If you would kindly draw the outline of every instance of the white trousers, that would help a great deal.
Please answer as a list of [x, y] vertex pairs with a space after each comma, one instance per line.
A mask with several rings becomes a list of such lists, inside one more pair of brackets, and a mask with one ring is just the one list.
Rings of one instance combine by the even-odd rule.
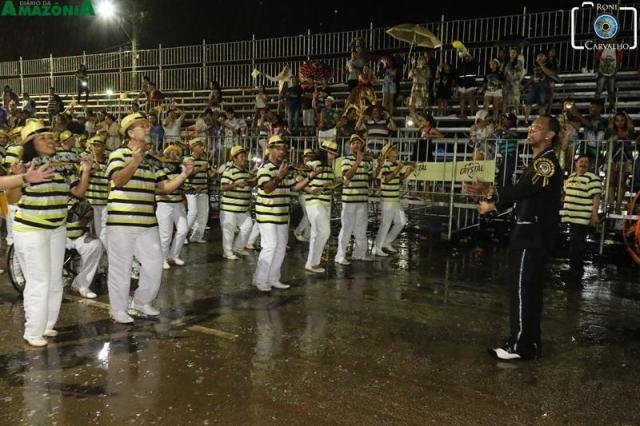
[[285, 224], [259, 223], [261, 239], [261, 251], [258, 259], [257, 266], [253, 279], [254, 284], [269, 284], [279, 282], [281, 277], [281, 268], [285, 256], [289, 230], [289, 226]]
[[158, 227], [151, 228], [128, 226], [107, 226], [107, 233], [109, 267], [108, 278], [108, 287], [111, 313], [127, 311], [131, 277], [131, 269], [134, 256], [140, 263], [140, 273], [138, 287], [134, 294], [134, 300], [136, 304], [150, 304], [156, 297], [160, 286], [163, 262]]
[[8, 214], [6, 218], [6, 224], [7, 234], [6, 239], [7, 245], [13, 244], [13, 224], [16, 213], [18, 209], [18, 205], [9, 204], [9, 210]]
[[299, 203], [302, 210], [303, 216], [300, 222], [296, 228], [295, 233], [306, 238], [310, 238], [310, 227], [306, 205], [306, 201], [303, 194], [299, 194]]
[[313, 267], [320, 264], [322, 254], [326, 244], [330, 236], [330, 218], [331, 208], [330, 204], [317, 202], [312, 202], [306, 206], [308, 216], [311, 230], [310, 235], [309, 250], [306, 267]]
[[366, 257], [367, 248], [368, 203], [343, 203], [341, 214], [342, 227], [339, 236], [337, 253], [336, 254], [336, 261], [342, 261], [346, 259], [346, 253], [352, 234], [355, 238], [355, 241], [352, 256], [358, 258]]
[[381, 203], [382, 209], [382, 219], [375, 242], [375, 248], [378, 249], [388, 246], [395, 240], [407, 223], [407, 218], [399, 202], [384, 202]]
[[107, 209], [106, 205], [103, 206], [92, 206], [93, 212], [93, 222], [95, 235], [97, 236], [102, 243], [106, 251], [107, 246], [106, 235]]
[[102, 243], [100, 239], [93, 239], [89, 241], [85, 241], [86, 234], [76, 239], [66, 239], [66, 249], [75, 249], [81, 257], [81, 264], [80, 269], [71, 286], [76, 289], [88, 289], [93, 280], [99, 265], [103, 251]]
[[250, 244], [254, 245], [256, 240], [260, 235], [260, 228], [258, 222], [254, 221], [249, 238], [246, 244]]
[[191, 239], [198, 240], [203, 238], [209, 215], [209, 195], [205, 192], [200, 194], [188, 194], [186, 195], [188, 206], [188, 212], [187, 216], [188, 228], [191, 229]]
[[25, 324], [24, 339], [30, 339], [41, 338], [46, 330], [54, 328], [59, 314], [63, 293], [62, 271], [64, 259], [66, 238], [66, 229], [64, 225], [53, 230], [42, 230], [31, 232], [16, 232], [14, 244], [21, 268], [26, 280], [23, 296], [24, 300]]
[[[244, 250], [251, 232], [253, 223], [249, 212], [239, 213], [224, 211], [220, 211], [220, 219], [222, 231], [222, 239], [223, 251], [225, 255], [231, 255], [235, 251]], [[239, 228], [238, 236], [235, 235]]]
[[[174, 259], [179, 258], [182, 247], [187, 236], [188, 230], [187, 215], [183, 203], [171, 203], [157, 202], [156, 216], [158, 221], [158, 226], [163, 260]], [[175, 235], [173, 233], [175, 225], [176, 230]]]

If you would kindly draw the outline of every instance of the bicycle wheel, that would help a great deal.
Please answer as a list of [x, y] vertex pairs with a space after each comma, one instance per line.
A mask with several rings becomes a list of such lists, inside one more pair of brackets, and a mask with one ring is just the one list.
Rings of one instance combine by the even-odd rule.
[[22, 294], [25, 286], [26, 280], [21, 270], [15, 250], [15, 247], [12, 243], [9, 247], [7, 255], [7, 269], [10, 281], [15, 290]]

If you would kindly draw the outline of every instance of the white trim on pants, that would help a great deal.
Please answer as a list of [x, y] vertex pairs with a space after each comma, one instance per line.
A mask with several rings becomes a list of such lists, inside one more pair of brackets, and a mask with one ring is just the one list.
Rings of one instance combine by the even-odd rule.
[[205, 229], [207, 225], [209, 214], [209, 197], [208, 193], [201, 193], [199, 194], [187, 194], [186, 196], [188, 205], [187, 220], [188, 227], [191, 231], [191, 239], [198, 240], [203, 238]]
[[253, 279], [254, 285], [262, 285], [275, 283], [280, 281], [282, 264], [285, 256], [288, 239], [289, 228], [288, 224], [259, 223], [261, 239], [261, 251], [259, 256], [255, 273]]
[[368, 210], [368, 203], [343, 203], [341, 214], [342, 227], [338, 239], [338, 247], [335, 259], [338, 261], [342, 261], [346, 260], [346, 251], [353, 234], [355, 240], [352, 254], [354, 258], [362, 258], [366, 256], [368, 247], [367, 242]]
[[59, 314], [63, 293], [62, 271], [64, 259], [66, 238], [66, 227], [62, 226], [52, 230], [41, 230], [29, 232], [16, 232], [14, 244], [21, 268], [26, 280], [23, 296], [25, 315], [25, 324], [24, 339], [30, 339], [41, 338], [46, 330], [54, 328]]
[[88, 289], [93, 280], [101, 259], [103, 251], [102, 243], [100, 239], [96, 239], [86, 240], [87, 235], [83, 235], [75, 239], [66, 238], [66, 248], [76, 250], [81, 258], [81, 264], [80, 269], [71, 286], [76, 289]]
[[[220, 211], [220, 220], [222, 231], [222, 239], [223, 253], [226, 255], [232, 255], [234, 251], [239, 251], [244, 249], [247, 243], [250, 234], [252, 230], [253, 223], [249, 212], [238, 212]], [[237, 237], [235, 234], [238, 228], [239, 230]]]
[[307, 204], [306, 208], [311, 229], [310, 235], [309, 250], [306, 267], [314, 267], [320, 264], [321, 259], [326, 243], [330, 236], [330, 223], [331, 205], [323, 202], [314, 201]]
[[101, 206], [92, 206], [93, 212], [93, 221], [94, 231], [95, 235], [99, 238], [103, 245], [105, 250], [107, 249], [106, 233], [107, 213], [107, 208], [105, 204]]
[[108, 276], [108, 287], [111, 313], [120, 312], [126, 312], [128, 303], [131, 277], [131, 269], [134, 256], [140, 262], [140, 275], [137, 289], [134, 294], [134, 303], [142, 305], [151, 303], [156, 297], [159, 290], [162, 272], [162, 255], [158, 227], [108, 226], [107, 231], [109, 269]]
[[[161, 245], [161, 249], [163, 260], [174, 259], [179, 258], [185, 240], [188, 232], [187, 216], [184, 205], [181, 202], [177, 203], [157, 202], [156, 215], [158, 222], [158, 226]], [[174, 236], [174, 224], [176, 230]]]
[[399, 201], [393, 202], [387, 202], [383, 201], [381, 204], [382, 210], [382, 219], [376, 238], [374, 248], [379, 250], [392, 244], [393, 242], [398, 236], [407, 223], [407, 219], [405, 214]]

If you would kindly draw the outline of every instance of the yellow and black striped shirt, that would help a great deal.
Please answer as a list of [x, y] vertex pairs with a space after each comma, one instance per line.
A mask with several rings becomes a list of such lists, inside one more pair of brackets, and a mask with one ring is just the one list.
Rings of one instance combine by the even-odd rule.
[[324, 191], [318, 195], [314, 195], [306, 192], [304, 194], [306, 203], [310, 204], [317, 203], [321, 203], [329, 205], [331, 204], [331, 191], [326, 189], [326, 186], [335, 182], [335, 175], [333, 167], [331, 164], [322, 165], [319, 160], [314, 160], [307, 163], [307, 165], [313, 169], [320, 167], [321, 171], [315, 178], [310, 181], [307, 187], [312, 190], [318, 188]]
[[[231, 190], [222, 192], [221, 205], [220, 209], [223, 211], [238, 213], [242, 213], [247, 212], [250, 206], [252, 189], [248, 184], [242, 188], [237, 187]], [[223, 172], [220, 183], [224, 185], [232, 184], [239, 181], [243, 181], [247, 182], [251, 177], [248, 171], [240, 169], [231, 163]]]
[[208, 191], [209, 178], [208, 173], [209, 167], [209, 163], [206, 157], [198, 158], [191, 156], [186, 156], [183, 160], [183, 166], [190, 160], [192, 160], [194, 165], [194, 171], [206, 166], [205, 169], [194, 174], [187, 178], [185, 182], [185, 190], [192, 193], [207, 193]]
[[380, 182], [382, 201], [387, 202], [399, 201], [400, 197], [400, 192], [401, 184], [399, 174], [396, 175], [393, 179], [388, 182], [385, 182], [385, 176], [395, 171], [398, 165], [396, 161], [385, 160], [381, 170], [381, 177]]
[[[184, 193], [181, 185], [176, 190], [169, 194], [156, 194], [155, 198], [156, 202], [173, 203], [178, 203], [182, 202], [184, 198]], [[165, 168], [159, 172], [158, 177], [159, 181], [169, 181], [175, 178], [180, 175], [181, 171], [174, 168], [173, 169]]]
[[600, 178], [593, 173], [587, 172], [579, 176], [574, 172], [569, 177], [565, 183], [565, 193], [563, 207], [560, 212], [562, 223], [570, 223], [584, 225], [590, 225], [591, 221], [593, 205], [593, 198], [601, 193], [602, 191]]
[[[368, 160], [363, 160], [359, 165], [353, 177], [342, 189], [342, 203], [368, 203], [369, 185], [369, 178], [372, 171], [372, 163]], [[344, 177], [356, 161], [355, 155], [351, 155], [344, 158], [342, 162], [342, 174]]]
[[8, 170], [8, 169], [22, 157], [24, 151], [22, 145], [12, 145], [7, 147], [2, 162], [3, 167]]
[[115, 173], [125, 167], [132, 159], [132, 151], [127, 147], [116, 149], [110, 154], [107, 169], [107, 175], [110, 180], [111, 189], [108, 196], [107, 213], [107, 226], [128, 226], [151, 227], [157, 226], [155, 211], [155, 187], [159, 179], [159, 172], [144, 159], [138, 167], [129, 181], [122, 187], [116, 187], [111, 179]]
[[[18, 203], [18, 211], [16, 212], [13, 230], [17, 232], [25, 232], [55, 229], [66, 224], [70, 189], [71, 186], [69, 180], [56, 172], [50, 181], [36, 184], [28, 184], [22, 187], [22, 195]], [[73, 184], [77, 183], [77, 178], [74, 176]]]
[[95, 169], [91, 171], [88, 189], [87, 189], [85, 197], [92, 206], [103, 206], [107, 204], [109, 179], [106, 174], [107, 165], [106, 162], [97, 162]]
[[258, 189], [255, 206], [256, 216], [256, 222], [262, 223], [289, 224], [289, 209], [291, 197], [291, 187], [295, 185], [295, 180], [292, 175], [288, 175], [283, 179], [275, 190], [268, 194], [262, 189], [265, 184], [277, 176], [279, 167], [268, 161], [262, 165], [258, 171], [258, 179], [257, 183]]

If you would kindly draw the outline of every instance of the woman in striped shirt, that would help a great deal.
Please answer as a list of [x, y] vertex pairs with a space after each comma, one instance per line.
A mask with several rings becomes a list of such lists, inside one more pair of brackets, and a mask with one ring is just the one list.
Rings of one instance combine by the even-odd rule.
[[326, 270], [319, 265], [323, 251], [330, 234], [330, 224], [332, 193], [331, 185], [335, 184], [335, 176], [333, 168], [333, 162], [339, 155], [337, 143], [332, 140], [328, 139], [322, 142], [318, 160], [309, 161], [307, 165], [314, 169], [320, 168], [319, 173], [309, 184], [305, 189], [306, 208], [309, 222], [311, 227], [308, 258], [305, 267], [308, 272], [321, 273]]
[[[18, 199], [18, 209], [13, 227], [15, 239], [15, 249], [21, 266], [25, 274], [26, 282], [24, 293], [25, 325], [24, 339], [32, 346], [44, 346], [48, 343], [45, 337], [52, 337], [58, 335], [54, 328], [58, 317], [63, 293], [62, 270], [66, 240], [66, 232], [67, 206], [70, 193], [77, 198], [82, 198], [88, 186], [92, 159], [88, 156], [82, 159], [82, 173], [79, 182], [71, 182], [57, 172], [53, 174], [50, 181], [34, 184], [26, 184], [23, 188], [10, 191], [9, 199]], [[56, 150], [53, 132], [41, 120], [31, 119], [21, 131], [24, 150], [24, 162], [30, 162], [38, 157], [45, 159], [55, 154]]]

